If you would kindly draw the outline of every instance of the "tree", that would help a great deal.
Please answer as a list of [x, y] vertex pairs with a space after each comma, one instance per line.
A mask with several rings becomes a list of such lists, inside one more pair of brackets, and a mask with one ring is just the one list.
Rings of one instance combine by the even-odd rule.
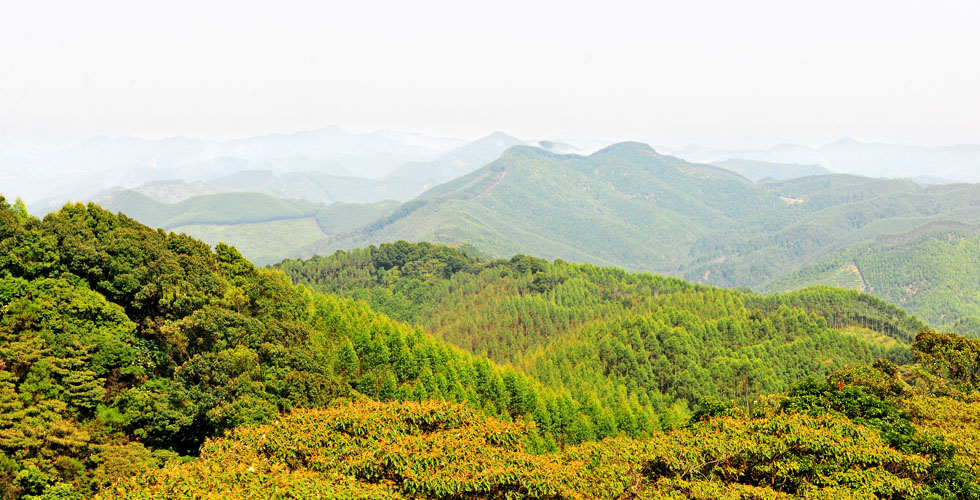
[[342, 344], [337, 352], [337, 361], [335, 367], [336, 371], [350, 377], [359, 374], [359, 360], [356, 352], [351, 342], [348, 340]]

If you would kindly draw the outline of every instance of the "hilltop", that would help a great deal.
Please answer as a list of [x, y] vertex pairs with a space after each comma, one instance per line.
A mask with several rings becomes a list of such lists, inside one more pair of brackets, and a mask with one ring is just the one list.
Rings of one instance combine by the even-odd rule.
[[734, 173], [715, 167], [691, 164], [660, 154], [640, 143], [625, 143], [608, 147], [589, 156], [559, 155], [531, 147], [512, 147], [498, 160], [470, 174], [427, 191], [417, 199], [403, 205], [396, 212], [344, 237], [328, 239], [309, 248], [308, 254], [400, 239], [469, 243], [495, 256], [531, 251], [541, 257], [586, 261], [598, 264], [616, 263], [630, 268], [666, 272], [675, 271], [677, 262], [684, 259], [684, 249], [712, 231], [742, 220], [757, 220], [769, 211], [783, 209], [785, 203]]

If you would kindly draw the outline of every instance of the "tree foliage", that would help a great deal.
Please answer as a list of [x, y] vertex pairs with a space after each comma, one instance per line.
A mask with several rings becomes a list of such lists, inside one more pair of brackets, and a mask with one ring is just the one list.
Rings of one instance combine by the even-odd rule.
[[[361, 303], [295, 286], [280, 272], [255, 268], [232, 247], [219, 244], [214, 250], [190, 237], [152, 229], [93, 205], [71, 204], [41, 220], [26, 215], [0, 200], [0, 430], [0, 498], [71, 490], [84, 495], [97, 490], [117, 475], [158, 466], [176, 456], [196, 454], [203, 440], [243, 425], [260, 425], [295, 407], [322, 407], [339, 396], [361, 393], [379, 399], [459, 401], [485, 413], [512, 419], [552, 407], [569, 397], [561, 391], [551, 391], [522, 374], [451, 347], [416, 328], [392, 320]], [[568, 429], [557, 426], [549, 439], [565, 441]], [[567, 410], [578, 416], [580, 409], [573, 405]]]
[[[40, 220], [0, 200], [0, 498], [159, 497], [494, 498], [740, 497], [777, 498], [974, 498], [980, 439], [971, 431], [958, 431], [954, 422], [978, 429], [975, 344], [925, 331], [914, 342], [916, 366], [906, 344], [918, 323], [891, 306], [846, 292], [818, 289], [770, 297], [692, 285], [681, 280], [527, 257], [485, 263], [461, 250], [436, 245], [400, 243], [279, 266], [304, 285], [294, 285], [282, 271], [256, 268], [229, 245], [208, 246], [187, 236], [154, 230], [94, 205], [72, 204]], [[827, 379], [796, 384], [806, 374]]]

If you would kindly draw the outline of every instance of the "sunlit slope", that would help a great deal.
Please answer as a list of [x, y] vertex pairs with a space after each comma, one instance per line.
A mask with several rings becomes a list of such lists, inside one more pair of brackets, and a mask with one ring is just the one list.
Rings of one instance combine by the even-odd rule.
[[732, 225], [736, 219], [753, 222], [786, 204], [738, 175], [716, 167], [692, 164], [658, 154], [646, 145], [623, 142], [586, 157], [571, 155], [562, 156], [527, 147], [513, 147], [502, 158], [471, 174], [428, 191], [389, 216], [345, 237], [331, 238], [310, 249], [310, 253], [401, 239], [469, 243], [495, 256], [526, 252], [544, 257], [617, 264], [633, 269], [672, 271], [685, 257], [687, 247], [714, 230]]
[[690, 284], [679, 279], [594, 266], [544, 261], [525, 256], [483, 263], [454, 248], [400, 242], [300, 261], [291, 259], [276, 266], [296, 281], [322, 291], [365, 300], [375, 309], [420, 326], [455, 345], [527, 371], [546, 384], [607, 402], [634, 394], [641, 401], [657, 401], [669, 396], [693, 405], [701, 394], [743, 399], [763, 393], [784, 390], [796, 379], [884, 356], [906, 362], [909, 343], [925, 324], [877, 298], [852, 291], [820, 287], [784, 294], [766, 296]]

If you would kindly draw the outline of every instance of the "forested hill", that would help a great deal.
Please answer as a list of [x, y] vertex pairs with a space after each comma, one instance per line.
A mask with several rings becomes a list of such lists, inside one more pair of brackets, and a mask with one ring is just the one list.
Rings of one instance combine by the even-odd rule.
[[683, 276], [723, 286], [740, 286], [761, 287], [791, 272], [806, 266], [838, 250], [863, 244], [887, 241], [910, 241], [909, 235], [944, 237], [949, 227], [974, 228], [980, 225], [980, 185], [964, 184], [922, 187], [908, 180], [874, 179], [844, 175], [825, 175], [764, 184], [763, 188], [789, 203], [790, 214], [762, 231], [746, 231], [736, 228], [729, 232], [712, 235], [697, 244], [693, 253], [702, 262], [689, 265]]
[[906, 361], [908, 344], [925, 324], [875, 297], [841, 289], [815, 288], [787, 294], [764, 296], [691, 284], [675, 278], [625, 272], [619, 269], [545, 261], [520, 255], [508, 260], [481, 262], [459, 250], [431, 244], [401, 242], [304, 260], [287, 260], [276, 266], [295, 280], [321, 291], [362, 299], [379, 311], [415, 324], [460, 347], [515, 366], [549, 384], [597, 398], [609, 398], [620, 385], [652, 402], [667, 394], [692, 405], [703, 395], [750, 400], [759, 394], [785, 390], [794, 380], [878, 357]]
[[[770, 491], [775, 499], [835, 491], [841, 499], [868, 488], [910, 498], [977, 498], [974, 435], [949, 428], [950, 415], [974, 429], [976, 369], [959, 353], [979, 347], [957, 337], [918, 333], [915, 353], [934, 374], [910, 386], [918, 368], [879, 360], [874, 366], [831, 373], [826, 382], [793, 383], [793, 377], [820, 376], [837, 367], [887, 356], [904, 363], [915, 320], [866, 296], [821, 290], [765, 297], [695, 286], [676, 279], [521, 258], [484, 264], [446, 247], [401, 244], [351, 255], [346, 268], [353, 280], [381, 280], [382, 286], [357, 287], [403, 308], [392, 313], [406, 318], [447, 287], [476, 302], [445, 305], [459, 321], [470, 315], [487, 327], [494, 358], [514, 360], [509, 366], [454, 346], [417, 328], [374, 311], [367, 303], [294, 285], [280, 271], [256, 268], [229, 246], [210, 247], [190, 237], [153, 229], [93, 205], [70, 204], [40, 220], [0, 199], [0, 497], [32, 499], [220, 497], [225, 498], [494, 498], [617, 497], [628, 487], [638, 495], [668, 494], [712, 498], [726, 492]], [[759, 466], [771, 452], [787, 458], [777, 471]], [[918, 389], [942, 392], [947, 402], [914, 399]], [[715, 464], [725, 476], [703, 468], [696, 477], [683, 471], [700, 462]], [[771, 388], [788, 391], [782, 400], [754, 396]], [[478, 288], [489, 283], [509, 293], [481, 295]], [[797, 456], [807, 456], [807, 466], [792, 468]], [[584, 315], [589, 302], [602, 316]], [[751, 419], [730, 401], [752, 409]], [[860, 455], [838, 453], [861, 445]], [[728, 447], [737, 455], [711, 456]]]
[[[351, 193], [362, 189], [340, 178], [316, 180], [308, 176], [291, 188], [271, 191], [256, 186], [286, 186], [269, 173], [243, 172], [222, 180], [214, 190], [251, 190], [256, 192], [200, 195], [174, 203], [159, 203], [140, 193], [124, 190], [105, 195], [103, 206], [126, 214], [146, 224], [188, 234], [212, 244], [231, 243], [251, 261], [263, 266], [290, 257], [305, 257], [400, 240], [472, 246], [498, 259], [519, 253], [659, 273], [713, 286], [746, 287], [765, 292], [790, 290], [816, 284], [848, 287], [884, 298], [931, 322], [965, 334], [979, 334], [976, 296], [980, 294], [980, 283], [966, 270], [970, 244], [951, 246], [947, 241], [951, 232], [974, 240], [980, 226], [980, 185], [962, 184], [923, 186], [907, 180], [828, 174], [753, 182], [729, 170], [663, 155], [640, 143], [618, 143], [587, 156], [565, 155], [527, 146], [513, 146], [481, 169], [476, 167], [517, 141], [496, 134], [451, 153], [435, 164], [412, 164], [412, 169], [434, 168], [444, 173], [424, 181], [426, 185], [449, 178], [453, 172], [463, 176], [432, 188], [409, 202], [319, 205], [295, 198], [330, 200], [351, 198], [311, 198], [303, 194], [316, 185]], [[144, 193], [176, 187], [163, 184], [141, 188]], [[773, 164], [751, 164], [755, 168], [787, 171]], [[943, 280], [944, 276], [955, 277], [955, 286]], [[876, 255], [873, 265], [865, 255]]]
[[[346, 234], [333, 234], [299, 249], [304, 257], [399, 240], [472, 245], [498, 259], [519, 253], [671, 275], [704, 284], [771, 291], [798, 288], [806, 284], [851, 285], [808, 270], [802, 281], [794, 282], [797, 273], [835, 253], [890, 241], [895, 263], [907, 258], [911, 267], [930, 267], [937, 276], [958, 273], [959, 262], [945, 262], [911, 247], [909, 235], [942, 241], [952, 225], [973, 233], [980, 224], [980, 185], [922, 186], [907, 180], [875, 179], [849, 175], [815, 175], [787, 180], [753, 183], [730, 171], [662, 155], [642, 143], [619, 143], [588, 156], [559, 155], [531, 147], [512, 147], [500, 159], [471, 174], [439, 186]], [[934, 323], [951, 325], [969, 315], [975, 303], [941, 290], [942, 284], [934, 281], [925, 286], [907, 280], [887, 278], [861, 290], [900, 304]], [[963, 296], [980, 294], [980, 283], [961, 279]], [[882, 273], [898, 277], [899, 265], [882, 269]], [[937, 302], [952, 301], [948, 311], [938, 312]], [[905, 288], [919, 291], [916, 297], [901, 297]]]
[[[152, 229], [93, 205], [71, 204], [41, 220], [28, 215], [22, 204], [11, 206], [0, 197], [0, 434], [0, 499], [45, 494], [52, 498], [71, 498], [99, 490], [122, 477], [141, 474], [181, 455], [196, 454], [202, 441], [240, 425], [267, 423], [293, 407], [320, 407], [342, 396], [413, 400], [435, 399], [462, 402], [479, 411], [507, 419], [532, 415], [541, 423], [543, 443], [552, 445], [595, 437], [574, 426], [591, 425], [581, 403], [565, 391], [549, 389], [516, 370], [495, 365], [377, 313], [362, 303], [293, 286], [281, 272], [257, 269], [230, 246], [218, 245], [215, 249], [186, 236]], [[641, 437], [659, 426], [657, 402], [625, 401], [615, 409], [636, 418], [636, 426], [624, 431]]]
[[404, 204], [394, 213], [348, 235], [329, 238], [308, 248], [311, 254], [402, 239], [472, 244], [499, 257], [529, 251], [548, 258], [556, 257], [599, 264], [615, 264], [638, 270], [670, 271], [689, 259], [688, 250], [698, 239], [743, 220], [747, 225], [786, 209], [786, 203], [737, 174], [718, 167], [692, 164], [656, 153], [651, 147], [638, 143], [618, 143], [588, 156], [560, 155], [525, 146], [512, 147], [497, 160], [471, 174], [430, 189], [417, 199]]
[[933, 228], [933, 232], [923, 235], [914, 232], [842, 249], [800, 270], [780, 278], [766, 287], [770, 290], [787, 290], [816, 283], [823, 283], [873, 293], [904, 308], [915, 311], [930, 323], [965, 335], [980, 336], [980, 301], [977, 296], [980, 283], [980, 268], [976, 265], [980, 252], [980, 231], [965, 224], [948, 224]]

